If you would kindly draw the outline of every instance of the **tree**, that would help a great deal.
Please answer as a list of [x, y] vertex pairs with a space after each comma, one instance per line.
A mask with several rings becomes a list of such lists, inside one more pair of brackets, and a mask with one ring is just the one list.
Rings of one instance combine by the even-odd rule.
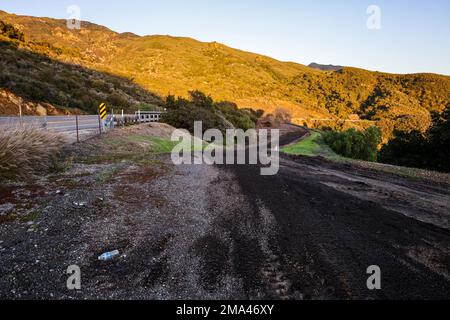
[[398, 165], [436, 170], [446, 172], [450, 172], [450, 103], [448, 103], [446, 109], [441, 113], [432, 113], [432, 126], [424, 133], [415, 130], [411, 132], [397, 131], [394, 134], [394, 138], [387, 143], [381, 150], [379, 157], [379, 161], [396, 165]]
[[372, 126], [363, 132], [365, 142], [362, 157], [367, 159], [370, 161], [375, 161], [377, 160], [378, 148], [382, 140], [382, 135], [381, 131], [378, 127], [374, 126]]
[[381, 130], [377, 127], [372, 127], [362, 131], [358, 131], [353, 128], [343, 132], [328, 131], [324, 133], [323, 138], [325, 143], [329, 145], [336, 153], [349, 158], [371, 161], [376, 161], [377, 157], [378, 146], [381, 142]]
[[275, 111], [274, 115], [275, 117], [275, 121], [280, 124], [289, 123], [292, 121], [292, 116], [289, 110], [288, 110], [284, 108], [277, 108]]
[[235, 103], [226, 101], [220, 102], [216, 102], [210, 97], [199, 91], [190, 92], [190, 99], [188, 100], [180, 97], [176, 99], [172, 96], [166, 97], [166, 107], [168, 111], [163, 117], [163, 121], [175, 127], [186, 129], [193, 133], [194, 121], [202, 121], [203, 125], [203, 130], [207, 130], [213, 128], [223, 131], [231, 127], [238, 128], [246, 130], [255, 127], [255, 122], [248, 110], [241, 110]]
[[174, 109], [176, 106], [176, 100], [174, 95], [168, 95], [166, 98], [165, 105], [167, 109]]
[[189, 93], [191, 102], [195, 105], [204, 108], [212, 108], [214, 102], [211, 96], [205, 96], [207, 95], [202, 92], [197, 90], [195, 91], [190, 91]]

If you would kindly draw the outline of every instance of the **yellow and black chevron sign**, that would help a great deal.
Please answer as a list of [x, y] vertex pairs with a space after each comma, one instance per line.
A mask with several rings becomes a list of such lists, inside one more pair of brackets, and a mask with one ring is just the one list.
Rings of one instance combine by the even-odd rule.
[[104, 120], [106, 119], [107, 113], [106, 109], [106, 105], [107, 104], [103, 103], [99, 106], [99, 114], [101, 119]]

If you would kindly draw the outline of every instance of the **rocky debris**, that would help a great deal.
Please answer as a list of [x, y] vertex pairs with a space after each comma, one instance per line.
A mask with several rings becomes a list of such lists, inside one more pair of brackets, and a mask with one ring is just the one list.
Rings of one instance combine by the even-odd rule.
[[86, 207], [87, 205], [87, 203], [85, 202], [80, 201], [76, 201], [72, 203], [73, 207], [73, 208], [77, 209], [81, 209]]

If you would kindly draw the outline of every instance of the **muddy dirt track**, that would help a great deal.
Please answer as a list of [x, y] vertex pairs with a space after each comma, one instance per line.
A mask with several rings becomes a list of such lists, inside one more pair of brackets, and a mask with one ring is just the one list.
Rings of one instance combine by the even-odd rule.
[[[335, 163], [316, 158], [282, 156], [279, 175], [262, 177], [258, 166], [172, 166], [168, 155], [160, 155], [151, 161], [151, 166], [145, 167], [123, 161], [116, 163], [75, 163], [71, 170], [43, 182], [39, 187], [1, 187], [2, 209], [7, 213], [17, 207], [38, 206], [32, 214], [15, 220], [4, 214], [0, 227], [0, 298], [5, 299], [448, 299], [450, 295], [450, 190], [448, 184], [437, 184], [346, 164]], [[82, 291], [69, 291], [66, 286], [67, 267], [76, 264], [82, 273]], [[382, 274], [382, 290], [368, 291], [366, 269], [372, 265], [380, 266]], [[120, 256], [109, 262], [97, 261], [101, 253], [114, 249], [120, 250]], [[282, 143], [289, 143], [305, 133], [300, 130], [283, 134]], [[93, 141], [92, 150], [98, 146], [99, 141]], [[25, 206], [27, 197], [33, 202]], [[81, 201], [83, 206], [73, 206]]]
[[[293, 298], [301, 294], [305, 297], [335, 299], [448, 299], [450, 292], [450, 245], [449, 218], [450, 200], [448, 190], [433, 187], [394, 176], [384, 175], [373, 172], [359, 172], [353, 168], [329, 163], [324, 160], [301, 158], [286, 158], [281, 161], [280, 173], [273, 177], [262, 177], [254, 167], [238, 167], [230, 169], [235, 174], [244, 193], [254, 207], [263, 206], [273, 214], [276, 228], [271, 241], [273, 253], [279, 258], [276, 271], [286, 282], [285, 296]], [[372, 265], [380, 266], [382, 273], [382, 291], [368, 291], [366, 284], [367, 276], [366, 269]], [[248, 249], [255, 252], [257, 247]], [[246, 276], [253, 277], [251, 271]]]

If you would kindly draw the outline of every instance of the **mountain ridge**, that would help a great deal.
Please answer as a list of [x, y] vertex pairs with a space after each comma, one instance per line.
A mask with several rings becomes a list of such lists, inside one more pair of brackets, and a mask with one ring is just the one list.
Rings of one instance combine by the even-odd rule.
[[314, 62], [310, 64], [307, 66], [314, 69], [318, 69], [324, 71], [338, 71], [344, 68], [343, 66], [339, 66], [330, 64], [327, 65], [315, 63]]

